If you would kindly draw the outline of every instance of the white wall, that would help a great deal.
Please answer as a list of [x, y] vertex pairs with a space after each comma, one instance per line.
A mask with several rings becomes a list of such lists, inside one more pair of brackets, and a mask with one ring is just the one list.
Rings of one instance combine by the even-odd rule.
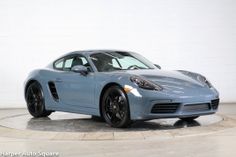
[[28, 72], [33, 69], [47, 65], [48, 63], [64, 53], [71, 51], [85, 49], [119, 49], [139, 52], [144, 55], [152, 61], [159, 64], [165, 69], [184, 69], [201, 73], [208, 77], [221, 93], [222, 102], [236, 102], [236, 96], [236, 1], [230, 0], [123, 0], [39, 0], [35, 1], [29, 0], [0, 0], [0, 55], [1, 59], [0, 66], [1, 75], [0, 80], [0, 107], [20, 107], [25, 106], [23, 95], [23, 82]]

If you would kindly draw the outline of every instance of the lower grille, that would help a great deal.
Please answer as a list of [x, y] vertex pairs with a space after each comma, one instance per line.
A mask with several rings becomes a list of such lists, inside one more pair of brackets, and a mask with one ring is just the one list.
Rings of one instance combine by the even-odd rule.
[[217, 108], [218, 110], [219, 100], [220, 99], [214, 99], [216, 100], [212, 100], [211, 103], [212, 109], [216, 110]]
[[152, 108], [151, 113], [164, 113], [162, 114], [169, 113], [175, 113], [180, 105], [179, 103], [166, 103], [162, 104], [155, 104]]
[[184, 106], [183, 111], [186, 112], [195, 112], [202, 111], [206, 111], [210, 110], [210, 106], [209, 103], [201, 103], [199, 104], [188, 104]]

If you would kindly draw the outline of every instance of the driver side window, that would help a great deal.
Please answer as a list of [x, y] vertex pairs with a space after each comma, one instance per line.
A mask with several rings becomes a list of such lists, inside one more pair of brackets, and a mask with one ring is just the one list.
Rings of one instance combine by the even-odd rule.
[[90, 70], [88, 71], [92, 71], [91, 67], [90, 66], [90, 65], [85, 57], [81, 55], [75, 55], [77, 56], [66, 57], [59, 60], [54, 63], [54, 68], [58, 70], [66, 71], [70, 71], [73, 66], [81, 65], [85, 66]]
[[72, 65], [74, 58], [68, 58], [70, 59], [66, 59], [64, 64], [64, 68], [62, 68], [66, 71], [69, 71], [72, 67]]

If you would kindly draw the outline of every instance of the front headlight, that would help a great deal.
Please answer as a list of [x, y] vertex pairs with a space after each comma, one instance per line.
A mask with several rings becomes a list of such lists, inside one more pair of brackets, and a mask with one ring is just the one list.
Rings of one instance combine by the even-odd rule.
[[132, 76], [131, 75], [130, 80], [140, 87], [141, 88], [150, 90], [154, 90], [161, 91], [163, 88], [160, 86], [149, 81], [142, 78], [138, 76]]
[[206, 79], [206, 77], [198, 75], [200, 76], [197, 77], [199, 81], [206, 85], [210, 88], [212, 88], [213, 87], [211, 83], [210, 84], [209, 80]]

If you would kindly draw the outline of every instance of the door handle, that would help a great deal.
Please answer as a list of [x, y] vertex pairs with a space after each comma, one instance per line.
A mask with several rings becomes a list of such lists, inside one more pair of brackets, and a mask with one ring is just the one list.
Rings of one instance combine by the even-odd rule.
[[59, 83], [64, 81], [61, 80], [63, 79], [58, 78], [56, 78], [55, 82]]

